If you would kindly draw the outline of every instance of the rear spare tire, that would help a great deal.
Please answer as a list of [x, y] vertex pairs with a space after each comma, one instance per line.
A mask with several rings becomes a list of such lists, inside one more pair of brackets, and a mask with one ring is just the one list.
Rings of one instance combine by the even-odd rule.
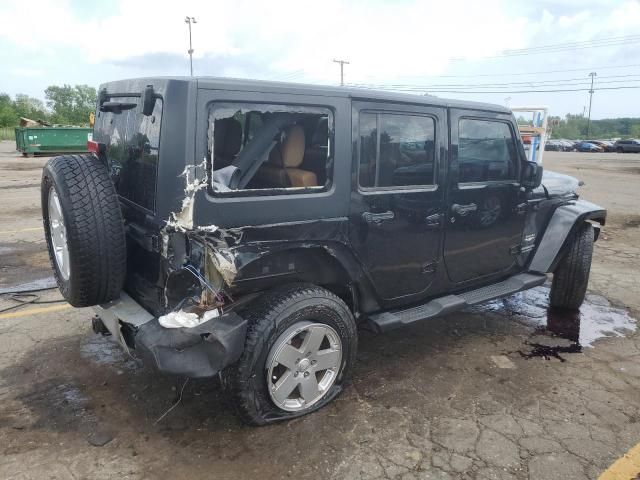
[[92, 155], [65, 155], [49, 159], [43, 170], [41, 186], [41, 200], [45, 237], [51, 262], [60, 291], [66, 300], [75, 307], [86, 307], [108, 302], [117, 298], [123, 287], [126, 271], [126, 250], [124, 224], [116, 191], [105, 166], [98, 158]]
[[554, 272], [550, 295], [550, 306], [558, 308], [579, 309], [585, 298], [591, 266], [594, 240], [594, 230], [591, 224], [586, 222], [580, 225], [571, 239], [568, 247], [563, 257], [560, 261]]

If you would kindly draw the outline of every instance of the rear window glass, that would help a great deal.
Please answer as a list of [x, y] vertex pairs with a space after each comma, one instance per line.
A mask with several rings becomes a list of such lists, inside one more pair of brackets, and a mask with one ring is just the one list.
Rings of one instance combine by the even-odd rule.
[[155, 211], [156, 184], [159, 155], [159, 146], [163, 101], [157, 98], [152, 116], [146, 116], [142, 114], [139, 98], [134, 97], [118, 98], [118, 101], [136, 103], [137, 107], [120, 113], [106, 112], [99, 112], [94, 129], [95, 140], [105, 143], [107, 147], [106, 154], [111, 177], [114, 183], [117, 193], [122, 197], [150, 211]]

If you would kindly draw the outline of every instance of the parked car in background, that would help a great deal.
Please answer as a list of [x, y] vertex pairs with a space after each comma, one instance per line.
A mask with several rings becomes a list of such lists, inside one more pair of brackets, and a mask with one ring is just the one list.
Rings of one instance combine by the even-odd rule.
[[604, 151], [603, 147], [594, 144], [589, 142], [583, 141], [575, 145], [575, 150], [579, 152], [600, 152]]
[[605, 145], [605, 151], [608, 152], [614, 152], [615, 150], [614, 141], [608, 140], [604, 140], [603, 142]]
[[545, 147], [545, 151], [565, 151], [565, 146], [561, 141], [557, 140], [549, 140], [548, 142], [547, 140]]
[[585, 142], [587, 142], [597, 146], [601, 147], [603, 152], [610, 151], [614, 151], [610, 149], [612, 149], [612, 144], [611, 146], [608, 142], [601, 140], [585, 140]]
[[619, 140], [615, 142], [614, 147], [615, 151], [619, 153], [640, 152], [640, 140], [634, 139], [630, 139], [628, 140]]
[[559, 139], [558, 142], [560, 142], [563, 148], [563, 151], [573, 151], [574, 147], [577, 142], [572, 140], [563, 139]]

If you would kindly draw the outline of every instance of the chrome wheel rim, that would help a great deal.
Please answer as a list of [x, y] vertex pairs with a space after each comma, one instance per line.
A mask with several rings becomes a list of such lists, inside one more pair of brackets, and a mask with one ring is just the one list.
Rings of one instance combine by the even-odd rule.
[[280, 408], [286, 411], [302, 411], [317, 403], [334, 384], [339, 373], [342, 360], [342, 344], [339, 336], [333, 328], [325, 324], [308, 322], [299, 322], [282, 333], [271, 348], [267, 361], [267, 378], [269, 394], [273, 402]]
[[60, 202], [58, 196], [52, 186], [49, 191], [48, 204], [48, 210], [50, 233], [52, 247], [57, 268], [64, 280], [68, 280], [70, 275], [70, 271], [69, 252], [67, 240], [67, 234]]

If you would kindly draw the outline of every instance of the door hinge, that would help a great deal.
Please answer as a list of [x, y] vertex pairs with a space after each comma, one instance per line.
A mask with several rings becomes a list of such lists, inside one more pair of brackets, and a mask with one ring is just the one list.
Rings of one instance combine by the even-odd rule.
[[510, 247], [509, 251], [511, 255], [517, 255], [521, 253], [521, 244], [517, 244]]

